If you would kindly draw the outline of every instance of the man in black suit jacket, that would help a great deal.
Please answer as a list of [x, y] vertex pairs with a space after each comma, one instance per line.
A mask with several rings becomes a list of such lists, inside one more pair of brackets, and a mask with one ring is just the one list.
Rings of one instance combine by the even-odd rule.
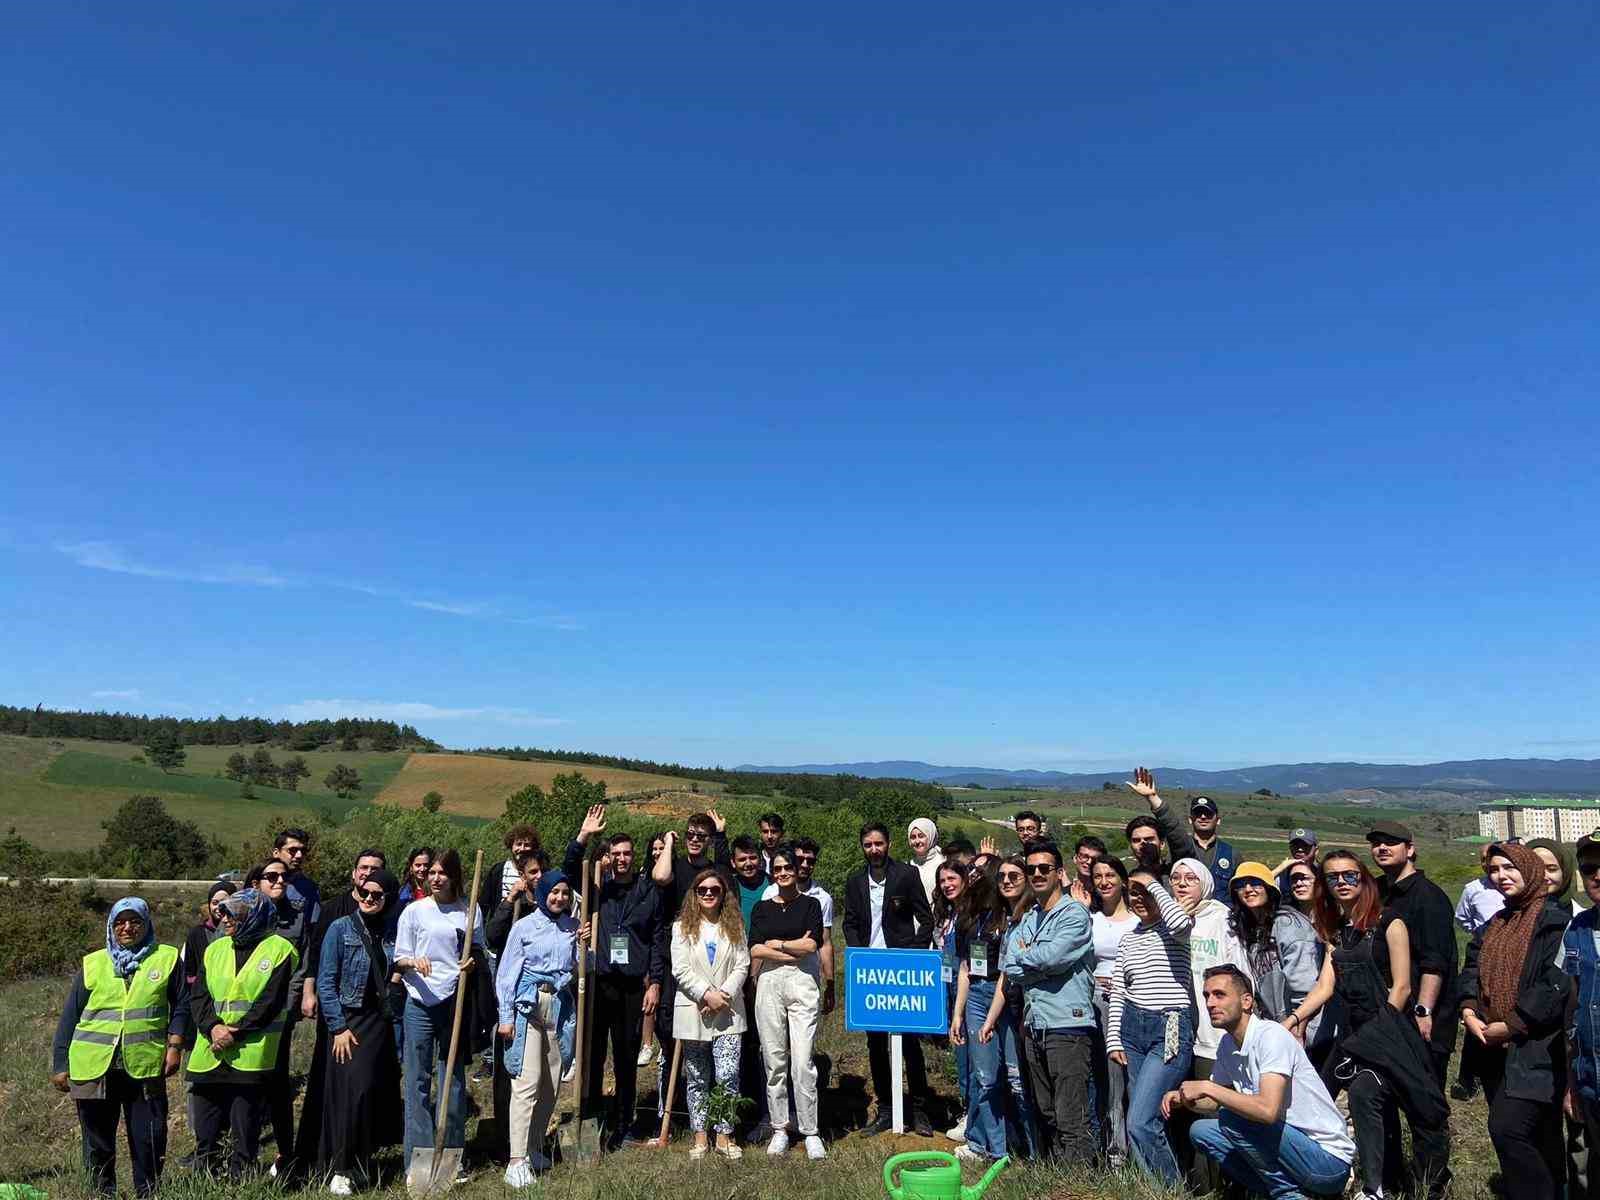
[[[847, 947], [929, 949], [932, 915], [919, 872], [912, 866], [890, 859], [888, 830], [879, 822], [869, 822], [861, 828], [860, 842], [866, 865], [846, 882], [843, 926]], [[888, 1033], [867, 1033], [870, 1066], [878, 1109], [870, 1132], [881, 1133], [893, 1127]], [[923, 1107], [929, 1089], [920, 1041], [914, 1034], [903, 1037], [906, 1080], [910, 1090], [910, 1125], [918, 1135], [931, 1136], [933, 1132]]]

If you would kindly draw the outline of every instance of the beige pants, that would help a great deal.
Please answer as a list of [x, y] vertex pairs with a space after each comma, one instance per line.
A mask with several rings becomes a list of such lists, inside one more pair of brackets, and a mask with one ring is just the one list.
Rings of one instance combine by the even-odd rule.
[[818, 1101], [816, 1069], [812, 1057], [821, 1006], [820, 990], [816, 979], [793, 965], [764, 966], [757, 983], [755, 1014], [767, 1076], [769, 1119], [774, 1130], [784, 1129], [790, 1121], [788, 1087], [792, 1073], [795, 1099], [794, 1123], [802, 1137], [818, 1134]]
[[559, 1044], [555, 1028], [555, 998], [552, 994], [540, 993], [537, 1011], [531, 1015], [527, 1025], [521, 1074], [513, 1078], [509, 1110], [510, 1153], [515, 1158], [542, 1155], [551, 1116], [554, 1111], [562, 1071]]

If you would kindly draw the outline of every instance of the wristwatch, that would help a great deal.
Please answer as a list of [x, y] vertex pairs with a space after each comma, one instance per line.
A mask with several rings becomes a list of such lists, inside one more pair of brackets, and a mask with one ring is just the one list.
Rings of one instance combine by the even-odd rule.
[[1433, 1015], [1430, 1006], [1419, 1004], [1414, 1006], [1413, 1011], [1413, 1015], [1418, 1018], [1428, 1018]]

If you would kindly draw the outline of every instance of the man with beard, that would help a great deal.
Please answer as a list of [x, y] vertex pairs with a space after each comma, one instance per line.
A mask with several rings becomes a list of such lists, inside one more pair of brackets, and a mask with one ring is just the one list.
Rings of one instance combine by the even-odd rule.
[[[1234, 848], [1218, 836], [1221, 819], [1216, 803], [1207, 796], [1196, 797], [1190, 804], [1189, 830], [1183, 828], [1178, 815], [1159, 794], [1152, 772], [1140, 766], [1128, 786], [1148, 801], [1151, 815], [1134, 818], [1126, 827], [1131, 848], [1140, 868], [1164, 874], [1171, 863], [1183, 858], [1194, 858], [1205, 864], [1212, 876], [1216, 895], [1227, 903], [1230, 882], [1236, 865]], [[1170, 861], [1164, 865], [1159, 859], [1162, 841], [1169, 847]]]
[[1415, 1002], [1411, 1014], [1429, 1047], [1440, 1083], [1447, 1081], [1446, 1069], [1454, 1046], [1458, 1021], [1456, 988], [1457, 952], [1454, 931], [1454, 909], [1447, 895], [1416, 866], [1413, 835], [1407, 826], [1397, 821], [1378, 821], [1366, 833], [1373, 860], [1384, 874], [1379, 884], [1385, 906], [1404, 921], [1411, 947]]
[[[860, 831], [860, 843], [865, 865], [846, 882], [844, 929], [847, 945], [862, 947], [928, 949], [933, 918], [920, 873], [913, 867], [890, 858], [887, 828], [880, 822], [867, 822]], [[870, 1133], [885, 1133], [893, 1127], [889, 1033], [867, 1033], [868, 1052], [878, 1110]], [[902, 1041], [910, 1099], [911, 1128], [921, 1136], [933, 1136], [925, 1110], [926, 1099], [930, 1093], [921, 1043], [916, 1035], [905, 1035]]]

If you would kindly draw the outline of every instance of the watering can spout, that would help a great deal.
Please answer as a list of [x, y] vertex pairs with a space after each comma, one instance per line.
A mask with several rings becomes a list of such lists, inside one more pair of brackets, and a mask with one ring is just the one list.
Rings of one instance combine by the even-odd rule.
[[988, 1170], [977, 1184], [971, 1187], [961, 1187], [961, 1200], [979, 1200], [991, 1184], [1009, 1163], [1009, 1156], [1002, 1156]]

